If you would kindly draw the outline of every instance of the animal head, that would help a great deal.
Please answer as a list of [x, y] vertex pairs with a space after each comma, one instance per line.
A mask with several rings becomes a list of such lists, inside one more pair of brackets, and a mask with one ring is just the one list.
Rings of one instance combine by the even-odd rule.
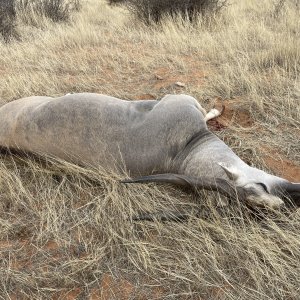
[[245, 191], [245, 200], [250, 206], [255, 207], [268, 207], [273, 209], [277, 209], [281, 206], [283, 206], [284, 202], [279, 196], [280, 193], [278, 192], [280, 185], [285, 184], [287, 181], [283, 179], [273, 176], [262, 171], [258, 169], [249, 167], [246, 172], [233, 166], [228, 166], [223, 163], [218, 163], [225, 172], [229, 180], [233, 182], [236, 187], [241, 189]]
[[258, 178], [248, 179], [242, 171], [222, 165], [222, 167], [228, 176], [229, 180], [223, 178], [199, 177], [195, 177], [177, 174], [164, 174], [150, 175], [121, 181], [124, 183], [145, 183], [150, 182], [169, 183], [184, 186], [190, 186], [196, 189], [214, 190], [230, 198], [238, 198], [240, 201], [245, 202], [252, 207], [265, 207], [273, 209], [277, 209], [284, 205], [284, 200], [287, 196], [296, 206], [300, 206], [300, 183], [292, 183], [284, 179], [270, 175], [262, 171], [258, 172]]

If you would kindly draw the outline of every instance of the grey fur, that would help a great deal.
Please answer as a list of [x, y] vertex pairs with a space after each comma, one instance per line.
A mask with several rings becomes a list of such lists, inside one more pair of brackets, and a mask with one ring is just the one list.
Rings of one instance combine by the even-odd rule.
[[[205, 111], [193, 97], [185, 95], [168, 95], [160, 100], [127, 101], [99, 94], [83, 93], [79, 94], [69, 94], [58, 98], [44, 97], [29, 97], [10, 102], [0, 108], [0, 146], [53, 156], [78, 164], [85, 165], [101, 166], [106, 169], [117, 171], [124, 169], [133, 176], [137, 176], [161, 173], [173, 173], [200, 178], [204, 175], [214, 178], [230, 179], [237, 186], [256, 191], [254, 198], [248, 197], [249, 201], [255, 205], [280, 206], [282, 202], [276, 195], [277, 187], [289, 183], [285, 180], [249, 166], [245, 163], [222, 141], [208, 130], [206, 123], [207, 117]], [[268, 189], [268, 193], [259, 185], [260, 181]]]

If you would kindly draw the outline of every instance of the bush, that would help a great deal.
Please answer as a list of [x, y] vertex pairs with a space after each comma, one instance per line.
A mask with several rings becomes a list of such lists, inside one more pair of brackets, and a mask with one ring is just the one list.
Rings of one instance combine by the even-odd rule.
[[74, 11], [78, 11], [81, 7], [80, 0], [19, 0], [18, 5], [18, 9], [23, 13], [33, 12], [33, 13], [44, 16], [50, 19], [54, 22], [65, 22], [70, 19], [71, 15]]
[[5, 42], [9, 42], [12, 38], [17, 37], [16, 24], [16, 14], [15, 1], [13, 0], [0, 0], [0, 33], [2, 36]]
[[197, 16], [201, 15], [203, 16], [208, 14], [210, 15], [219, 13], [222, 8], [226, 6], [228, 0], [125, 0], [126, 3], [130, 11], [134, 13], [137, 17], [139, 19], [148, 24], [154, 21], [156, 23], [160, 22], [163, 17], [167, 15], [174, 17], [180, 15], [192, 22]]
[[291, 1], [283, 0], [276, 0], [274, 3], [274, 8], [272, 12], [271, 13], [274, 18], [277, 18], [285, 14], [287, 6], [289, 6], [293, 8], [294, 10], [299, 11], [300, 7], [300, 0], [289, 0]]
[[108, 4], [111, 5], [117, 5], [123, 3], [127, 2], [125, 1], [127, 0], [107, 0]]
[[70, 19], [71, 15], [74, 11], [78, 11], [81, 7], [81, 0], [0, 0], [0, 34], [3, 38], [5, 42], [8, 42], [14, 38], [20, 39], [16, 29], [17, 25], [17, 18], [24, 22], [34, 26], [38, 26], [37, 20], [36, 16], [42, 16], [50, 19], [54, 22], [64, 22]]

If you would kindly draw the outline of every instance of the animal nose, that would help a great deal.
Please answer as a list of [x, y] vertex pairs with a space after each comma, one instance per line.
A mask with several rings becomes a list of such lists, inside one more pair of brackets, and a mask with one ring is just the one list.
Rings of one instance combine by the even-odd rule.
[[272, 202], [271, 204], [271, 208], [278, 210], [279, 209], [284, 207], [285, 205], [284, 201], [279, 198], [275, 198]]
[[264, 195], [260, 197], [251, 196], [247, 198], [248, 202], [251, 206], [258, 207], [262, 207], [269, 208], [274, 210], [278, 210], [284, 206], [284, 202], [279, 197], [273, 196], [268, 194], [267, 196]]

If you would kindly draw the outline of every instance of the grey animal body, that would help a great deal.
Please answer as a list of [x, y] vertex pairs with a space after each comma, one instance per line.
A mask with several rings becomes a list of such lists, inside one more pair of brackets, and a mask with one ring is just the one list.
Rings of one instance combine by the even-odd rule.
[[139, 101], [127, 101], [103, 95], [87, 93], [71, 94], [57, 98], [43, 97], [32, 97], [20, 99], [9, 103], [0, 108], [0, 145], [10, 148], [17, 148], [22, 150], [55, 156], [79, 164], [99, 166], [109, 169], [127, 168], [131, 175], [150, 174], [169, 170], [171, 166], [176, 169], [178, 165], [176, 157], [183, 149], [192, 136], [198, 132], [202, 127], [206, 127], [205, 122], [199, 117], [201, 113], [199, 104], [191, 97], [180, 98], [180, 96], [166, 97], [160, 101], [151, 100]]
[[57, 157], [77, 164], [97, 166], [116, 171], [125, 170], [132, 176], [146, 176], [126, 182], [147, 182], [151, 181], [168, 182], [179, 184], [186, 184], [219, 190], [230, 196], [232, 192], [232, 186], [237, 187], [247, 202], [254, 206], [268, 206], [274, 208], [280, 207], [283, 202], [280, 197], [280, 191], [286, 192], [298, 201], [300, 193], [299, 184], [289, 182], [285, 179], [268, 174], [261, 170], [249, 166], [244, 162], [222, 141], [207, 129], [206, 119], [214, 117], [214, 112], [207, 114], [195, 98], [187, 95], [168, 95], [160, 100], [127, 101], [104, 95], [88, 93], [70, 94], [56, 98], [35, 96], [21, 99], [8, 103], [0, 108], [0, 146]]

